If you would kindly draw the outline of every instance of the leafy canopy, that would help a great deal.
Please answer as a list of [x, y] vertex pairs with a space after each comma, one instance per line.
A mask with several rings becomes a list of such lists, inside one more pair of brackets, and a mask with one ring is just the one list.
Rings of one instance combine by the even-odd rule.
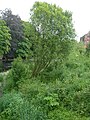
[[14, 15], [10, 9], [5, 9], [5, 10], [1, 12], [1, 18], [5, 21], [7, 26], [9, 27], [11, 35], [12, 40], [11, 41], [11, 49], [9, 53], [8, 52], [7, 56], [12, 55], [13, 59], [16, 55], [16, 51], [18, 48], [18, 43], [22, 41], [23, 39], [23, 29], [21, 21], [21, 19], [18, 15]]
[[10, 30], [6, 25], [6, 24], [4, 20], [0, 20], [0, 55], [4, 55], [3, 54], [8, 52], [10, 49], [10, 41], [11, 39]]
[[32, 40], [33, 50], [34, 65], [34, 69], [33, 73], [34, 75], [42, 71], [49, 66], [52, 61], [58, 57], [61, 59], [62, 59], [62, 55], [64, 58], [68, 53], [70, 41], [71, 40], [75, 37], [75, 32], [73, 28], [72, 19], [72, 15], [71, 13], [67, 11], [63, 11], [63, 9], [58, 7], [55, 5], [51, 5], [47, 3], [43, 2], [45, 3], [40, 2], [36, 2], [31, 10], [31, 24], [33, 25], [34, 29], [33, 29], [34, 31], [32, 35], [30, 36], [33, 36], [31, 42]]

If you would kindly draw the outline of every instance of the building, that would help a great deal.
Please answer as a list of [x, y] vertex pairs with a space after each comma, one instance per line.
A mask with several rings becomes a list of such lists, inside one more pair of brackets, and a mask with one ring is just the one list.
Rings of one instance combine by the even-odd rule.
[[84, 43], [84, 47], [87, 48], [87, 46], [90, 42], [90, 30], [89, 32], [80, 38], [80, 42], [83, 42]]

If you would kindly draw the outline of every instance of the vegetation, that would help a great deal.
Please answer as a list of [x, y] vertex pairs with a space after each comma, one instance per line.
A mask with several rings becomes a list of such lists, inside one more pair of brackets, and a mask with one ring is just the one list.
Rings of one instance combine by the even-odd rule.
[[10, 30], [6, 25], [5, 21], [1, 20], [0, 21], [0, 55], [2, 55], [6, 53], [10, 50], [10, 41], [11, 39]]
[[23, 40], [23, 28], [21, 22], [21, 18], [17, 15], [13, 15], [11, 10], [9, 9], [5, 9], [5, 10], [1, 12], [1, 16], [2, 14], [1, 19], [3, 19], [5, 21], [7, 26], [9, 27], [11, 35], [12, 40], [10, 41], [11, 45], [11, 49], [10, 50], [7, 54], [8, 57], [9, 53], [11, 55], [12, 53], [12, 57], [16, 57], [16, 51], [18, 48], [18, 43]]
[[[7, 39], [10, 44], [7, 44], [8, 50], [6, 49], [2, 49], [2, 55], [7, 56], [7, 54], [10, 54], [10, 49], [15, 48], [13, 53], [14, 59], [12, 63], [11, 68], [6, 72], [0, 73], [0, 119], [3, 120], [90, 120], [90, 71], [89, 44], [87, 50], [82, 43], [78, 43], [75, 39], [75, 31], [73, 27], [72, 20], [72, 16], [71, 12], [65, 11], [61, 8], [57, 7], [56, 5], [52, 5], [45, 3], [40, 2], [36, 2], [31, 10], [30, 22], [21, 21], [18, 17], [13, 15], [10, 11], [6, 12], [3, 12], [3, 16], [0, 17], [4, 20], [1, 20], [0, 25], [4, 25], [3, 29], [0, 29], [0, 35], [3, 39], [2, 40], [0, 36], [0, 41], [6, 42]], [[13, 23], [17, 26], [15, 20], [20, 20], [20, 25], [22, 29], [17, 29], [23, 31], [16, 33], [16, 27], [14, 30], [14, 25], [7, 24], [7, 18], [9, 23]], [[10, 19], [12, 15], [14, 17], [14, 18], [9, 20], [7, 14], [9, 12], [10, 14]], [[6, 44], [3, 46], [0, 43], [0, 48], [5, 47], [6, 48]], [[4, 29], [7, 32], [3, 32]], [[17, 44], [12, 44], [14, 42]], [[9, 41], [11, 37], [11, 41]], [[13, 30], [13, 35], [12, 33]], [[11, 46], [10, 45], [11, 42]]]
[[[71, 13], [70, 13], [66, 11], [64, 12], [61, 8], [57, 7], [54, 5], [50, 5], [46, 3], [44, 3], [36, 2], [33, 7], [31, 11], [31, 22], [35, 28], [35, 33], [34, 31], [35, 38], [32, 42], [33, 46], [33, 53], [34, 65], [33, 76], [36, 76], [42, 71], [50, 65], [53, 59], [62, 59], [60, 55], [63, 54], [64, 48], [63, 46], [66, 44], [67, 48], [66, 47], [66, 52], [68, 52], [68, 46], [69, 40], [73, 39], [74, 35], [74, 33], [71, 20]], [[68, 40], [68, 44], [67, 42]]]

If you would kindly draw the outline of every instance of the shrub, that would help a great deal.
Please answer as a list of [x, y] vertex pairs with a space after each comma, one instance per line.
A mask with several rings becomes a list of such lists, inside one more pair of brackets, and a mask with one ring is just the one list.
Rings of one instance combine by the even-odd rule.
[[3, 89], [4, 93], [8, 93], [7, 92], [12, 90], [14, 88], [14, 84], [12, 72], [13, 71], [9, 70], [7, 75], [5, 75], [5, 77], [3, 85]]
[[89, 116], [90, 118], [90, 88], [86, 88], [81, 91], [77, 92], [76, 92], [73, 98], [73, 101], [71, 101], [72, 107], [73, 110], [76, 111], [78, 111], [76, 112], [84, 116]]
[[[37, 79], [30, 79], [25, 81], [24, 83], [20, 84], [19, 89], [22, 92], [25, 99], [29, 101], [30, 103], [32, 114], [30, 114], [34, 116], [33, 119], [38, 117], [41, 119], [40, 117], [40, 113], [42, 117], [43, 115], [43, 119], [48, 120], [84, 120], [89, 120], [87, 117], [89, 117], [90, 107], [89, 102], [90, 104], [90, 99], [89, 92], [90, 94], [88, 87], [89, 89], [89, 84], [90, 84], [89, 80], [85, 81], [86, 80], [71, 80], [65, 81], [63, 82], [58, 80], [46, 83], [44, 81], [44, 83], [39, 80], [39, 78]], [[36, 111], [36, 113], [33, 113], [33, 109], [37, 110]], [[63, 108], [60, 107], [63, 106]], [[85, 115], [86, 117], [84, 117]], [[34, 119], [36, 120], [38, 119]], [[40, 112], [41, 111], [43, 112]]]
[[49, 112], [48, 116], [49, 120], [89, 120], [89, 118], [85, 117], [81, 117], [80, 115], [75, 113], [76, 112], [69, 111], [62, 107], [59, 107], [59, 109], [55, 109], [55, 110]]
[[17, 60], [16, 58], [12, 64], [12, 70], [11, 68], [12, 73], [12, 77], [14, 82], [14, 86], [17, 86], [19, 84], [17, 83], [23, 80], [28, 78], [29, 77], [30, 77], [29, 65], [25, 64], [23, 60], [21, 58], [17, 58]]
[[6, 120], [4, 119], [11, 120], [20, 120], [18, 118], [20, 113], [19, 112], [20, 107], [23, 103], [23, 99], [22, 99], [20, 94], [15, 92], [11, 92], [11, 93], [4, 94], [4, 96], [0, 98], [0, 116], [2, 120]]

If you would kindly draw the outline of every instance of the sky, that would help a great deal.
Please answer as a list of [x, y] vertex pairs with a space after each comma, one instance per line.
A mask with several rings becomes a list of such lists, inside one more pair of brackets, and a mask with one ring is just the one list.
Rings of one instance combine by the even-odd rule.
[[[40, 0], [37, 1], [45, 2], [52, 4], [55, 4], [65, 10], [68, 10], [72, 12], [74, 27], [76, 31], [78, 41], [79, 39], [79, 38], [85, 34], [89, 31], [90, 31], [90, 0]], [[12, 10], [13, 14], [18, 14], [21, 18], [21, 19], [25, 21], [29, 21], [30, 14], [30, 10], [32, 7], [35, 1], [36, 1], [38, 0], [4, 0], [0, 0], [0, 10], [4, 10], [6, 8], [10, 8]]]

